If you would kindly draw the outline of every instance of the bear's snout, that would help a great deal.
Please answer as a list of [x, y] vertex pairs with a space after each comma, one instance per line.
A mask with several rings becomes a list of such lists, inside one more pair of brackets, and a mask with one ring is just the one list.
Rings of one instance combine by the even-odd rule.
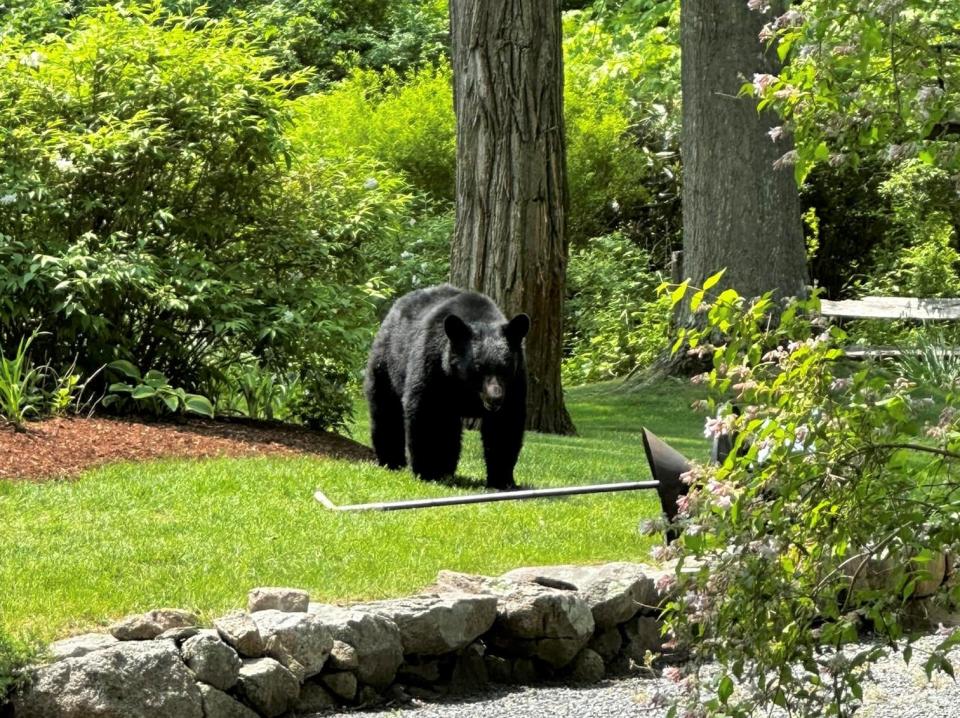
[[496, 411], [502, 406], [504, 398], [504, 388], [499, 378], [495, 377], [486, 377], [483, 382], [481, 394], [481, 400], [486, 410], [491, 411]]

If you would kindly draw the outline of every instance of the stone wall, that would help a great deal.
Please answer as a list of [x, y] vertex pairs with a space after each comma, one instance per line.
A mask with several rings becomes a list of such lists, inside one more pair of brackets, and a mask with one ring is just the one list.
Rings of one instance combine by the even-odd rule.
[[435, 584], [418, 596], [344, 606], [311, 603], [306, 592], [294, 589], [258, 588], [249, 593], [248, 611], [230, 613], [203, 629], [191, 613], [164, 608], [122, 620], [105, 633], [86, 634], [52, 644], [49, 663], [34, 669], [32, 684], [12, 701], [14, 718], [245, 718], [316, 715], [337, 707], [437, 698], [444, 693], [466, 693], [489, 683], [526, 684], [552, 680], [588, 683], [635, 669], [662, 649], [658, 609], [671, 573], [639, 564], [619, 563], [596, 566], [565, 566], [519, 569], [496, 578], [441, 571]]

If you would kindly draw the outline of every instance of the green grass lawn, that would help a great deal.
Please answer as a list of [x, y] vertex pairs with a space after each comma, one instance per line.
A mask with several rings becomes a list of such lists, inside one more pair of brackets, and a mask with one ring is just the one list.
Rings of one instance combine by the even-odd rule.
[[[314, 599], [334, 602], [401, 595], [424, 587], [441, 568], [493, 574], [523, 565], [646, 559], [650, 540], [637, 535], [638, 520], [659, 510], [655, 494], [649, 491], [384, 513], [338, 514], [324, 510], [311, 496], [320, 487], [335, 503], [347, 503], [446, 495], [480, 490], [471, 486], [460, 490], [415, 480], [409, 472], [393, 473], [369, 464], [306, 458], [261, 458], [119, 464], [91, 471], [74, 481], [37, 484], [0, 481], [0, 632], [32, 635], [47, 640], [103, 624], [128, 613], [163, 606], [190, 608], [207, 619], [244, 604], [247, 590], [256, 585], [289, 585], [309, 590]], [[644, 424], [689, 456], [703, 457], [708, 447], [700, 435], [701, 419], [688, 410], [697, 389], [672, 381], [640, 394], [623, 394], [612, 384], [570, 390], [567, 402], [581, 435], [560, 437], [528, 433], [516, 476], [525, 488], [649, 479], [639, 431]], [[483, 476], [478, 432], [468, 432], [460, 473], [468, 477]], [[355, 437], [367, 441], [365, 417], [355, 426]]]

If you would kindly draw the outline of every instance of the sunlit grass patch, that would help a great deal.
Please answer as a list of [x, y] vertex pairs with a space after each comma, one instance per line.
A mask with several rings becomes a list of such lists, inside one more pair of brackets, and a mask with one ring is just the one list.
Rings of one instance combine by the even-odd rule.
[[[389, 472], [372, 464], [307, 458], [177, 460], [115, 465], [88, 472], [75, 482], [0, 483], [0, 631], [35, 634], [47, 639], [107, 622], [126, 613], [162, 606], [189, 607], [207, 618], [244, 604], [247, 590], [256, 585], [290, 585], [308, 589], [316, 600], [339, 602], [412, 593], [431, 582], [440, 568], [493, 574], [523, 565], [645, 559], [650, 540], [636, 534], [637, 521], [659, 510], [654, 492], [635, 492], [397, 512], [344, 514], [327, 511], [311, 497], [318, 487], [339, 504], [478, 492], [483, 471], [478, 432], [468, 433], [460, 473], [478, 485], [455, 488], [418, 481], [408, 472]], [[644, 424], [692, 456], [703, 455], [707, 446], [699, 436], [701, 420], [687, 409], [694, 392], [690, 387], [672, 382], [645, 394], [624, 395], [611, 385], [570, 391], [569, 404], [580, 433], [576, 438], [528, 434], [516, 476], [526, 488], [649, 479], [639, 431]], [[367, 438], [364, 420], [354, 430], [358, 440]]]

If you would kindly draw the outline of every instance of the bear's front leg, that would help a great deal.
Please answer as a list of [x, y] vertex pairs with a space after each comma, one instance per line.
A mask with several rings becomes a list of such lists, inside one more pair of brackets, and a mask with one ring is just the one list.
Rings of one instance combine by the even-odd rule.
[[486, 483], [489, 488], [504, 490], [517, 488], [514, 478], [514, 470], [522, 446], [525, 421], [525, 403], [518, 406], [516, 402], [505, 406], [497, 412], [485, 412], [482, 421], [481, 432], [487, 476]]
[[404, 400], [406, 439], [411, 468], [414, 474], [422, 479], [431, 481], [440, 480], [454, 475], [460, 457], [462, 437], [462, 422], [459, 415], [453, 412], [439, 398], [431, 396], [411, 397]]

